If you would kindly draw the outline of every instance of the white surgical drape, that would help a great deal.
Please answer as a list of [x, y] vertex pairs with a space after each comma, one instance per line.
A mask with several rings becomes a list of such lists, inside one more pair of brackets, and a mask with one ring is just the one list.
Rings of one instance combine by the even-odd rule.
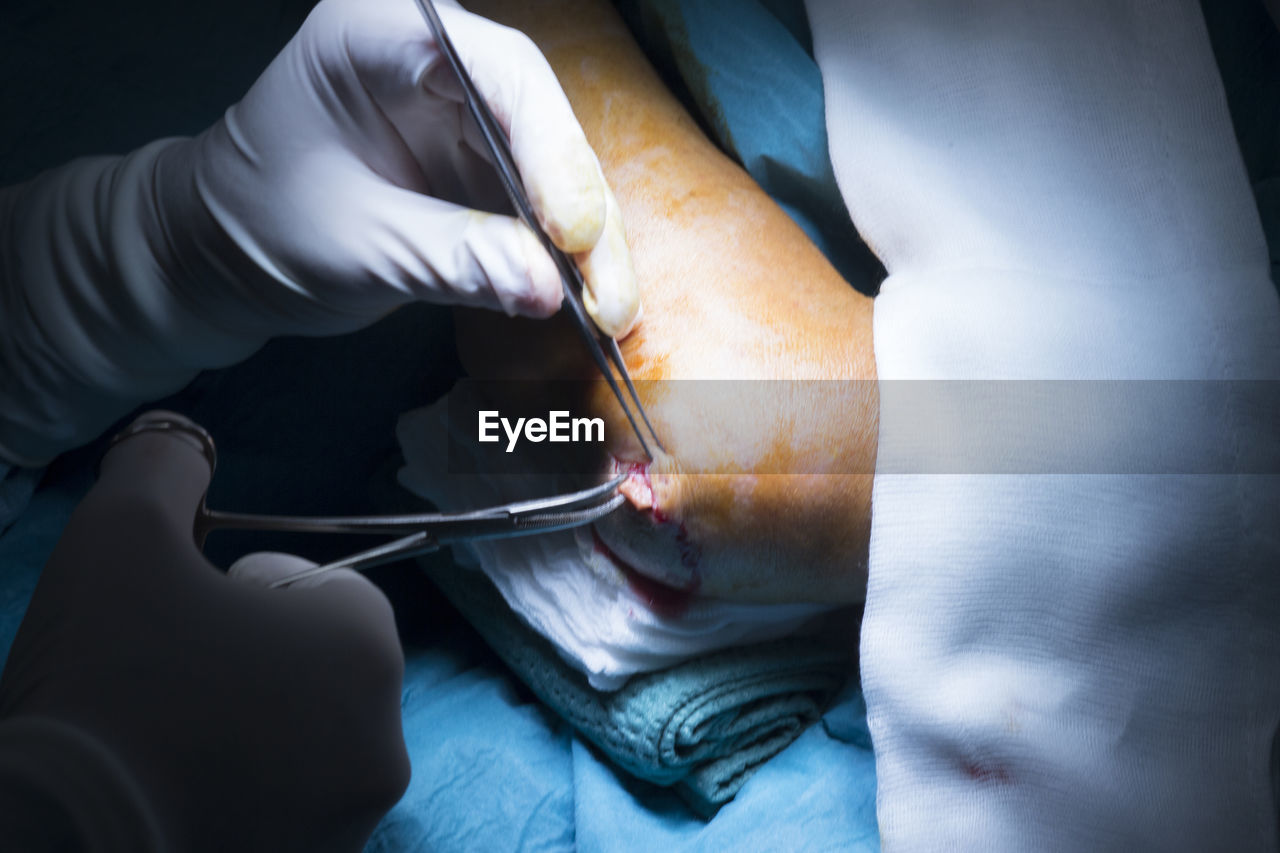
[[[1277, 478], [1234, 469], [1190, 474], [1175, 465], [1139, 474], [1116, 469], [1019, 473], [914, 471], [898, 437], [921, 429], [912, 406], [884, 405], [874, 493], [868, 598], [861, 640], [862, 674], [877, 761], [878, 815], [886, 850], [1276, 849], [1278, 823], [1268, 769], [1280, 711], [1280, 489]], [[1261, 231], [1198, 4], [1191, 0], [895, 0], [807, 0], [816, 57], [822, 70], [834, 171], [854, 222], [890, 272], [875, 305], [875, 353], [882, 384], [914, 379], [1201, 380], [1210, 383], [1280, 377], [1280, 316]], [[1218, 446], [1275, 441], [1275, 425], [1254, 411], [1205, 406], [1167, 429]], [[1138, 440], [1136, 426], [1117, 411], [1112, 450]]]

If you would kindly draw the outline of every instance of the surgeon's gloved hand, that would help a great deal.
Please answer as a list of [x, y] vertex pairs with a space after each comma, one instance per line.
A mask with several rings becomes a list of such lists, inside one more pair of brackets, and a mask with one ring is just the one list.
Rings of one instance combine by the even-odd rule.
[[[412, 0], [324, 0], [238, 105], [198, 138], [161, 140], [124, 157], [78, 161], [0, 194], [0, 253], [0, 457], [32, 466], [90, 438], [137, 404], [181, 387], [198, 369], [237, 362], [274, 335], [339, 333], [358, 329], [410, 300], [457, 303], [537, 316], [555, 312], [563, 292], [555, 266], [529, 230], [512, 217], [481, 211], [505, 209], [507, 203], [452, 73]], [[639, 298], [620, 216], [594, 156], [551, 69], [530, 40], [516, 32], [441, 2], [440, 15], [474, 81], [504, 128], [538, 216], [556, 245], [575, 255], [587, 279], [587, 308], [610, 335], [623, 336], [639, 317]]]
[[300, 569], [298, 558], [254, 554], [229, 578], [203, 559], [192, 538], [192, 521], [210, 477], [209, 466], [192, 435], [171, 431], [139, 433], [118, 443], [103, 459], [100, 480], [76, 510], [42, 575], [0, 681], [0, 837], [26, 839], [65, 833], [67, 849], [278, 850], [357, 850], [406, 786], [409, 768], [401, 730], [400, 697], [403, 661], [390, 606], [378, 589], [355, 573], [331, 573], [306, 588], [270, 589], [263, 583]]

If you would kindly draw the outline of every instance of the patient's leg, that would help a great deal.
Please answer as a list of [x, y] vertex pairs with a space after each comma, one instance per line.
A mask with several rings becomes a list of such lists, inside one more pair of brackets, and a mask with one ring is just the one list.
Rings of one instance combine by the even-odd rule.
[[[644, 319], [621, 346], [634, 377], [649, 380], [756, 380], [733, 385], [734, 405], [708, 400], [707, 387], [671, 382], [642, 383], [641, 398], [670, 454], [650, 466], [604, 385], [584, 405], [608, 420], [609, 451], [621, 466], [636, 464], [636, 476], [625, 491], [634, 503], [598, 525], [600, 536], [613, 552], [640, 572], [705, 594], [759, 600], [860, 600], [863, 594], [877, 420], [870, 300], [847, 285], [797, 226], [749, 177], [706, 139], [652, 71], [619, 17], [604, 0], [552, 0], [536, 3], [477, 0], [467, 8], [525, 31], [538, 44], [557, 73], [610, 182], [622, 212], [642, 292]], [[591, 376], [593, 370], [575, 333], [563, 322], [527, 322], [463, 312], [458, 317], [459, 348], [469, 372], [475, 377]], [[770, 384], [762, 380], [848, 380], [823, 384]]]

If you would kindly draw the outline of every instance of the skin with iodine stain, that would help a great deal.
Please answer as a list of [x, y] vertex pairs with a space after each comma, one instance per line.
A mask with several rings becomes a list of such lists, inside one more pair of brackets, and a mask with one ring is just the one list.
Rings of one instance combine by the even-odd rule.
[[[552, 0], [540, 4], [488, 0], [466, 3], [470, 10], [523, 30], [540, 46], [559, 78], [618, 200], [643, 300], [643, 320], [620, 345], [636, 380], [775, 380], [749, 382], [639, 382], [642, 401], [669, 452], [649, 464], [605, 383], [596, 382], [578, 414], [605, 417], [609, 448], [600, 476], [623, 470], [631, 473], [623, 490], [630, 504], [596, 524], [600, 540], [621, 564], [670, 586], [722, 598], [755, 601], [856, 602], [864, 597], [878, 409], [872, 341], [872, 301], [849, 287], [787, 215], [741, 170], [711, 144], [660, 82], [611, 6], [592, 0]], [[460, 354], [472, 378], [598, 378], [575, 332], [563, 317], [538, 322], [460, 310], [457, 325]], [[819, 384], [776, 380], [848, 380]]]

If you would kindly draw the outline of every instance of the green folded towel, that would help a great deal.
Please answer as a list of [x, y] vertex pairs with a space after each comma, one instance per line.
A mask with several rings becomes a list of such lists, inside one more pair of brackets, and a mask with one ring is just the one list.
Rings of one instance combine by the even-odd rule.
[[798, 637], [746, 646], [710, 654], [662, 671], [635, 676], [617, 692], [602, 692], [589, 686], [584, 675], [566, 664], [551, 644], [516, 617], [484, 574], [455, 566], [449, 561], [435, 560], [421, 563], [441, 590], [523, 682], [586, 739], [598, 746], [614, 764], [642, 779], [676, 789], [702, 817], [710, 817], [735, 795], [756, 769], [796, 739], [821, 714], [851, 674], [851, 656], [816, 638]]

